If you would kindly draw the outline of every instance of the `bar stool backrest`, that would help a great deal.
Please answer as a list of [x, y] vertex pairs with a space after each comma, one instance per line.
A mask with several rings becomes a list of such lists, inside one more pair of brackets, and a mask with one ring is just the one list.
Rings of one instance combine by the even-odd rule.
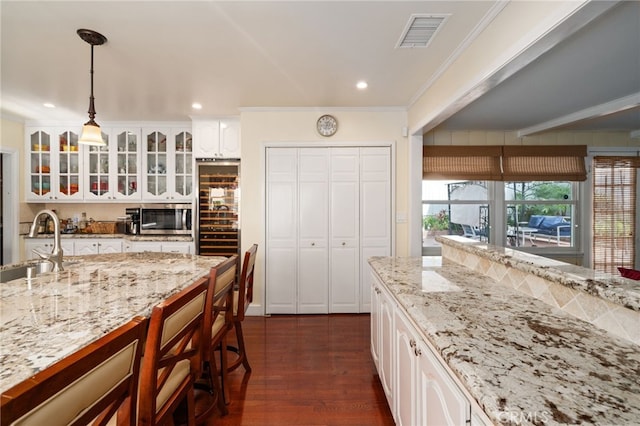
[[[202, 333], [204, 321], [204, 310], [208, 288], [208, 277], [204, 277], [180, 292], [154, 307], [150, 319], [141, 374], [139, 400], [139, 425], [153, 425], [163, 423], [171, 416], [185, 396], [193, 402], [193, 382], [201, 370], [201, 357]], [[187, 409], [193, 410], [193, 406]]]
[[147, 322], [145, 318], [137, 317], [87, 346], [13, 387], [2, 394], [0, 408], [1, 425], [106, 425], [119, 410], [128, 416], [127, 422], [118, 423], [134, 426], [136, 422], [136, 404], [140, 363]]
[[253, 299], [253, 288], [254, 270], [258, 245], [254, 243], [245, 253], [238, 288], [234, 295], [234, 321], [243, 321], [246, 312]]

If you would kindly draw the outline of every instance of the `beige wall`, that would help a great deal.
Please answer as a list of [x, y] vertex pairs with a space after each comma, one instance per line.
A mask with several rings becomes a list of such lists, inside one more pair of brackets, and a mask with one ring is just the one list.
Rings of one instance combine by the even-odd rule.
[[[266, 143], [281, 143], [302, 144], [312, 142], [350, 143], [379, 142], [394, 142], [396, 149], [396, 194], [395, 202], [396, 212], [406, 213], [408, 208], [408, 147], [407, 138], [402, 136], [403, 127], [406, 126], [406, 112], [402, 110], [392, 111], [380, 111], [328, 110], [322, 112], [313, 110], [270, 111], [246, 110], [241, 113], [242, 160], [241, 175], [242, 201], [241, 205], [242, 247], [245, 251], [252, 243], [258, 243], [260, 247], [256, 263], [254, 301], [263, 307], [264, 285], [264, 259], [265, 237], [264, 204], [263, 206], [265, 181], [264, 156], [264, 147]], [[329, 113], [335, 116], [339, 123], [338, 133], [330, 138], [323, 138], [316, 133], [315, 127], [316, 119], [324, 113]], [[406, 256], [408, 252], [407, 236], [408, 232], [406, 223], [396, 224], [396, 255]]]
[[[22, 122], [9, 119], [3, 117], [1, 120], [0, 144], [3, 154], [11, 157], [12, 161], [16, 166], [14, 170], [3, 171], [3, 173], [10, 175], [4, 183], [11, 191], [18, 201], [18, 210], [16, 218], [11, 219], [11, 223], [7, 223], [5, 228], [5, 237], [14, 240], [17, 247], [18, 255], [23, 252], [22, 239], [18, 237], [19, 226], [19, 222], [25, 222], [31, 220], [38, 208], [38, 206], [25, 203], [25, 199], [24, 180], [25, 172], [24, 168], [26, 163], [24, 155], [24, 126]], [[11, 258], [6, 261], [11, 262]]]

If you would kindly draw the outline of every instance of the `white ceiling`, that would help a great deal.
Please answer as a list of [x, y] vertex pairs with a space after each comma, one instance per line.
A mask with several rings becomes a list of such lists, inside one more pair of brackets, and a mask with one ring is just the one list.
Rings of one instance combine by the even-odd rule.
[[[188, 120], [191, 115], [221, 116], [238, 114], [242, 107], [376, 108], [407, 108], [448, 59], [491, 11], [504, 3], [493, 1], [155, 1], [68, 1], [1, 1], [0, 6], [1, 20], [1, 97], [3, 114], [31, 120], [87, 120], [89, 89], [90, 47], [75, 34], [78, 28], [94, 29], [109, 38], [105, 45], [94, 47], [96, 121]], [[616, 99], [640, 95], [640, 2], [624, 2], [463, 109], [458, 106], [441, 126], [451, 129], [524, 129], [587, 109], [600, 113]], [[448, 14], [446, 21], [427, 48], [399, 49], [395, 47], [412, 14]], [[640, 109], [636, 107], [619, 114], [572, 124], [573, 128], [630, 130], [640, 129]], [[370, 87], [363, 92], [354, 88], [357, 80], [366, 80]], [[197, 113], [191, 109], [192, 102], [200, 102], [204, 108]], [[55, 103], [55, 110], [42, 107], [45, 102]]]

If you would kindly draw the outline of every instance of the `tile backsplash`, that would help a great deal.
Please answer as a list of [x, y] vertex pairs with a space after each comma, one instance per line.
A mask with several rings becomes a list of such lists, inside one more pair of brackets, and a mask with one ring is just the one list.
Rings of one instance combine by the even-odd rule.
[[461, 249], [443, 244], [442, 249], [443, 259], [459, 264], [491, 278], [499, 284], [513, 289], [540, 300], [573, 316], [590, 323], [602, 329], [636, 344], [640, 344], [640, 312], [587, 293], [579, 289], [571, 288], [564, 285], [516, 268], [496, 260], [483, 257], [475, 253], [471, 253]]

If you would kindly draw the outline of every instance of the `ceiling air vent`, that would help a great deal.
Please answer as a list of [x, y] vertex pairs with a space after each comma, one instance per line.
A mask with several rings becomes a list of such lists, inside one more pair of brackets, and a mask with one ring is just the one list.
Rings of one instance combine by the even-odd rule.
[[401, 36], [396, 48], [423, 48], [427, 47], [433, 37], [442, 25], [448, 15], [412, 14]]

